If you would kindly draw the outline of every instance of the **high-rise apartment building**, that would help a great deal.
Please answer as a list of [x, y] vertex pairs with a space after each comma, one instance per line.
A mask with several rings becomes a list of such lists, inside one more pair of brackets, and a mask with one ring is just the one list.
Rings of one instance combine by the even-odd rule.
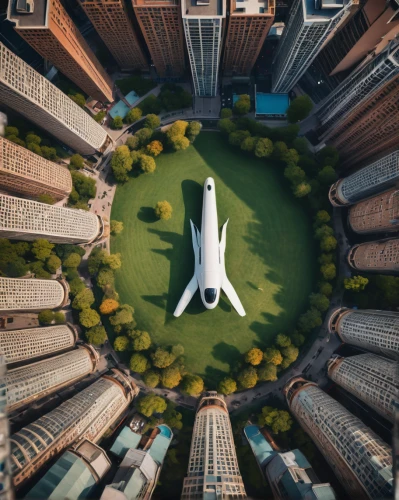
[[343, 358], [335, 355], [328, 363], [328, 376], [336, 383], [368, 405], [385, 418], [393, 422], [395, 413], [395, 404], [398, 400], [399, 388], [397, 373], [397, 365], [396, 361], [389, 359], [370, 353]]
[[399, 238], [358, 244], [351, 248], [348, 255], [348, 261], [351, 267], [355, 269], [368, 272], [373, 271], [394, 273], [395, 272], [399, 272]]
[[192, 74], [195, 96], [206, 97], [214, 97], [218, 94], [219, 71], [226, 15], [226, 0], [221, 0], [208, 2], [201, 0], [181, 0], [182, 17], [185, 36]]
[[273, 63], [273, 75], [272, 92], [279, 93], [289, 92], [295, 85], [323, 47], [340, 27], [346, 22], [358, 6], [358, 0], [348, 0], [339, 3], [322, 0], [315, 2], [311, 0], [294, 0], [290, 13], [289, 18], [278, 47]]
[[122, 70], [144, 70], [148, 68], [147, 62], [138, 40], [137, 35], [129, 18], [124, 0], [80, 0], [80, 4], [92, 23], [98, 33], [108, 48]]
[[399, 227], [399, 190], [395, 188], [358, 203], [350, 208], [348, 218], [349, 226], [357, 233], [367, 233], [390, 232], [398, 231]]
[[24, 279], [0, 277], [0, 312], [7, 312], [38, 311], [46, 309], [53, 309], [63, 307], [68, 301], [69, 288], [65, 280], [30, 279]]
[[238, 465], [229, 415], [224, 398], [216, 392], [211, 391], [203, 394], [198, 405], [193, 431], [187, 475], [184, 481], [181, 500], [212, 497], [223, 499], [240, 498], [246, 498], [246, 493]]
[[99, 356], [93, 347], [89, 345], [85, 345], [66, 353], [28, 365], [13, 369], [8, 370], [6, 380], [7, 402], [7, 411], [11, 412], [36, 401], [65, 387], [94, 372], [97, 368]]
[[43, 237], [54, 243], [64, 243], [79, 244], [93, 242], [103, 235], [104, 225], [102, 218], [94, 213], [83, 210], [54, 206], [39, 202], [0, 194], [0, 237], [30, 241]]
[[50, 458], [78, 440], [85, 439], [97, 443], [108, 429], [117, 421], [129, 405], [138, 391], [132, 379], [114, 368], [111, 375], [105, 375], [95, 382], [56, 408], [11, 436], [11, 468], [14, 475], [14, 485], [19, 486], [36, 472]]
[[73, 348], [77, 339], [77, 332], [70, 324], [62, 325], [15, 330], [0, 331], [0, 355], [4, 356], [7, 365], [26, 361], [30, 361], [41, 357], [60, 353]]
[[112, 143], [111, 139], [103, 128], [97, 123], [82, 109], [65, 94], [8, 49], [0, 42], [0, 103], [12, 109], [45, 130], [63, 143], [82, 154], [92, 154], [97, 151], [103, 154]]
[[399, 149], [372, 163], [350, 175], [335, 182], [331, 187], [329, 193], [329, 198], [332, 205], [338, 207], [351, 204], [368, 197], [383, 191], [395, 185], [399, 180]]
[[181, 8], [179, 0], [132, 0], [135, 15], [138, 21], [153, 63], [159, 77], [164, 78], [172, 78], [179, 77], [183, 74], [185, 65], [184, 42]]
[[230, 75], [249, 76], [254, 65], [257, 59], [266, 37], [274, 21], [275, 9], [275, 0], [265, 0], [260, 2], [252, 0], [232, 0], [230, 4], [230, 14], [228, 20], [227, 34], [225, 43], [223, 61], [223, 74]]
[[290, 410], [297, 419], [301, 426], [312, 439], [332, 468], [335, 474], [351, 498], [383, 498], [390, 497], [393, 492], [392, 449], [384, 442], [359, 419], [353, 415], [340, 404], [322, 390], [316, 384], [297, 377], [289, 381], [285, 387], [284, 391]]
[[88, 45], [59, 0], [44, 0], [36, 1], [33, 8], [28, 4], [21, 5], [17, 0], [10, 0], [8, 10], [8, 20], [15, 25], [15, 30], [44, 58], [48, 60], [68, 78], [72, 81], [87, 94], [93, 98], [102, 101], [113, 102], [113, 83]]
[[333, 312], [329, 321], [329, 329], [331, 333], [336, 333], [342, 341], [351, 345], [394, 359], [399, 360], [399, 313], [390, 311], [366, 310], [354, 310], [343, 308]]
[[1, 498], [3, 500], [14, 500], [12, 477], [10, 463], [10, 449], [9, 436], [10, 434], [6, 408], [5, 379], [7, 369], [4, 358], [0, 355], [0, 386], [1, 390], [0, 397], [0, 431], [1, 435], [0, 446], [0, 476]]
[[72, 190], [72, 180], [71, 175], [68, 169], [64, 167], [39, 156], [27, 149], [3, 138], [0, 135], [0, 185], [2, 189], [29, 197], [37, 198], [41, 194], [47, 194], [53, 197], [57, 201], [69, 196]]

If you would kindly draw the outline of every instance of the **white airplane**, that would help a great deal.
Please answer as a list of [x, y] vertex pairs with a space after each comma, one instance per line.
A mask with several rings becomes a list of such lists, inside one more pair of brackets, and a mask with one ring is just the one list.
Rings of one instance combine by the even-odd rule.
[[215, 186], [214, 179], [210, 177], [205, 180], [204, 186], [201, 233], [191, 220], [192, 240], [195, 258], [195, 268], [193, 277], [187, 286], [174, 312], [174, 317], [179, 317], [183, 312], [199, 287], [202, 301], [206, 309], [214, 309], [219, 301], [221, 288], [223, 290], [240, 316], [245, 316], [245, 311], [235, 290], [226, 275], [224, 254], [226, 246], [226, 232], [228, 221], [223, 225], [221, 241], [219, 245], [219, 236]]

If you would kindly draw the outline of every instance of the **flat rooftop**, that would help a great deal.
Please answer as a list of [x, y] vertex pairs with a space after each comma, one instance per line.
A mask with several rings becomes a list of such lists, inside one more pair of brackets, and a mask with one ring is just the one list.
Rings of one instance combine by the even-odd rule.
[[323, 21], [328, 21], [337, 15], [349, 2], [349, 0], [302, 0], [303, 4], [304, 15], [305, 19], [315, 21], [319, 19]]
[[232, 10], [231, 15], [249, 15], [262, 14], [272, 16], [274, 16], [275, 12], [275, 0], [233, 0], [231, 5]]
[[47, 0], [33, 0], [31, 4], [34, 5], [33, 12], [29, 13], [17, 12], [17, 6], [23, 8], [27, 4], [27, 0], [9, 0], [8, 15], [8, 20], [16, 25], [16, 27], [22, 28], [41, 27], [46, 26], [46, 22]]
[[183, 18], [194, 17], [209, 17], [226, 16], [226, 0], [182, 0], [182, 14]]

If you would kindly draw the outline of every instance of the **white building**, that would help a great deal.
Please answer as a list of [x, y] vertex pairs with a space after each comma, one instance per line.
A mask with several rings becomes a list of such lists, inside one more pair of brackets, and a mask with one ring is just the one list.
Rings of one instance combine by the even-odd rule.
[[51, 134], [71, 148], [82, 154], [92, 154], [97, 151], [104, 152], [112, 142], [105, 130], [91, 118], [89, 114], [77, 105], [65, 94], [21, 59], [0, 43], [0, 103], [9, 107]]
[[44, 238], [54, 243], [61, 243], [80, 244], [92, 242], [102, 237], [104, 226], [102, 218], [94, 213], [79, 209], [61, 207], [6, 195], [0, 193], [0, 237], [29, 241], [40, 238]]
[[63, 281], [39, 279], [30, 279], [10, 278], [0, 277], [0, 312], [9, 312], [38, 311], [46, 309], [53, 309], [61, 307], [66, 304], [69, 292], [67, 283]]
[[335, 474], [347, 492], [350, 498], [387, 498], [393, 495], [392, 449], [384, 442], [359, 419], [352, 414], [315, 384], [298, 377], [290, 380], [284, 390], [290, 410], [297, 419], [301, 426], [312, 439], [332, 468]]
[[397, 365], [396, 361], [384, 358], [380, 356], [369, 353], [343, 358], [335, 355], [328, 364], [328, 376], [336, 383], [374, 409], [378, 413], [392, 422], [394, 422], [394, 404], [398, 401], [399, 387], [397, 373]]
[[221, 499], [246, 498], [246, 493], [238, 465], [229, 414], [223, 397], [215, 392], [206, 392], [202, 397], [198, 406], [193, 432], [187, 475], [184, 481], [181, 499], [188, 500], [202, 498], [216, 498]]
[[218, 81], [224, 29], [226, 14], [226, 0], [182, 0], [181, 4], [182, 12], [182, 19], [194, 86], [195, 96], [206, 97], [213, 97], [217, 95], [218, 91]]
[[[273, 63], [273, 74], [272, 93], [286, 93], [290, 91], [305, 72], [326, 43], [331, 39], [335, 32], [351, 15], [353, 4], [358, 4], [357, 0], [344, 0], [340, 2], [332, 2], [328, 0], [321, 0], [317, 2], [313, 0], [294, 0], [286, 27], [283, 32]], [[317, 9], [317, 4], [321, 5]]]

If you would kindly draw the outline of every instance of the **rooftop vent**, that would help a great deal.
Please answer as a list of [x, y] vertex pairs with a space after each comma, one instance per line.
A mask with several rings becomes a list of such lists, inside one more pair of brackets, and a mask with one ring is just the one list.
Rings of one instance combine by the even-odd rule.
[[34, 1], [32, 0], [17, 0], [16, 7], [16, 11], [19, 13], [26, 14], [30, 14], [34, 12]]

